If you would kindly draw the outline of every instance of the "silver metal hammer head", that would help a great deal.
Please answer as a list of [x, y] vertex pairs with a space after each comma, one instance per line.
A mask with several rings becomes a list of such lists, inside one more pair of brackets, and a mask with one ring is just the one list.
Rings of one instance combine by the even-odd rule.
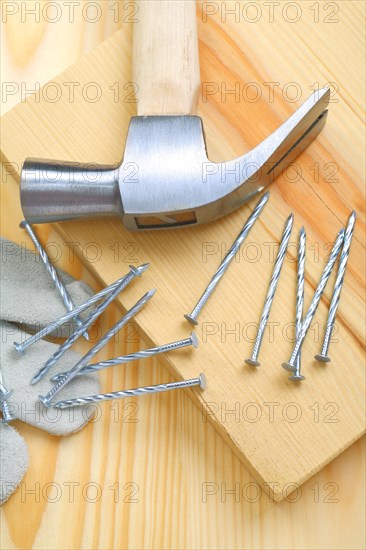
[[329, 88], [315, 93], [283, 124], [266, 139], [246, 154], [231, 161], [215, 163], [208, 160], [205, 143], [202, 121], [198, 116], [140, 116], [131, 118], [122, 164], [115, 166], [110, 166], [29, 159], [25, 161], [21, 177], [21, 200], [25, 219], [31, 223], [40, 223], [94, 216], [119, 215], [129, 230], [157, 229], [179, 227], [210, 222], [233, 211], [260, 192], [309, 145], [325, 124], [330, 94]]

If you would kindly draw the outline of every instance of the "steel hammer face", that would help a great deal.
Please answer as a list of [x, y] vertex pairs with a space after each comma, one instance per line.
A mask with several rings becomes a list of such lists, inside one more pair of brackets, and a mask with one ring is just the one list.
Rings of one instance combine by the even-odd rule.
[[328, 88], [315, 92], [287, 121], [255, 148], [242, 156], [227, 162], [217, 163], [208, 160], [205, 143], [202, 120], [195, 115], [199, 88], [199, 71], [195, 3], [191, 0], [178, 0], [146, 2], [139, 3], [139, 21], [134, 30], [134, 80], [139, 87], [138, 116], [131, 118], [123, 160], [119, 165], [109, 166], [34, 159], [26, 159], [21, 176], [21, 201], [25, 219], [32, 224], [95, 216], [119, 215], [129, 230], [162, 229], [207, 223], [231, 212], [260, 192], [292, 161], [304, 150], [320, 131], [325, 123], [330, 94]]

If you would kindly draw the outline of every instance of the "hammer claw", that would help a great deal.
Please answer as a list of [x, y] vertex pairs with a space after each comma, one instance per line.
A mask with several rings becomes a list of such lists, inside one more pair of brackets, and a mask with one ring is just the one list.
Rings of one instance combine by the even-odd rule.
[[310, 144], [318, 135], [324, 126], [326, 122], [328, 111], [324, 111], [310, 126], [292, 146], [288, 148], [287, 152], [271, 167], [268, 173], [274, 179], [282, 172], [284, 168], [290, 165]]

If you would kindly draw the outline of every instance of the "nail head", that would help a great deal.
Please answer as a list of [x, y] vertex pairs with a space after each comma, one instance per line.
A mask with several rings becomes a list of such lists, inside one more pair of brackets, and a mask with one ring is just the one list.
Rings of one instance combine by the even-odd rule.
[[313, 357], [318, 361], [325, 363], [330, 362], [330, 358], [326, 355], [322, 354], [318, 354]]
[[192, 324], [197, 326], [198, 324], [198, 323], [195, 318], [191, 317], [189, 314], [185, 314], [184, 317]]
[[294, 372], [296, 367], [290, 363], [285, 363], [287, 362], [283, 363], [282, 362], [282, 367], [286, 370], [292, 372]]
[[195, 332], [192, 331], [190, 337], [191, 335], [192, 345], [195, 346], [193, 347], [197, 349], [199, 344], [198, 338]]
[[245, 359], [245, 363], [251, 366], [258, 367], [260, 366], [260, 362], [256, 360], [249, 358], [250, 359]]
[[205, 377], [204, 373], [201, 373], [199, 377], [200, 381], [200, 387], [201, 389], [205, 389], [207, 388], [207, 384], [206, 375]]

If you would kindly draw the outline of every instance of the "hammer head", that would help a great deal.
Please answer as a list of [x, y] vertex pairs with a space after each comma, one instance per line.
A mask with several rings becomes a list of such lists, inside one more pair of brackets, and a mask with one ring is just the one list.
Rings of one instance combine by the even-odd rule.
[[131, 119], [122, 163], [117, 166], [104, 166], [29, 159], [24, 164], [21, 180], [21, 199], [25, 219], [31, 223], [39, 223], [91, 216], [110, 215], [121, 215], [125, 226], [131, 230], [172, 228], [210, 222], [236, 209], [261, 191], [290, 163], [308, 146], [325, 124], [330, 94], [329, 88], [314, 93], [286, 122], [250, 152], [233, 160], [221, 163], [210, 162], [207, 157], [202, 120], [195, 116], [157, 116], [135, 117]]

